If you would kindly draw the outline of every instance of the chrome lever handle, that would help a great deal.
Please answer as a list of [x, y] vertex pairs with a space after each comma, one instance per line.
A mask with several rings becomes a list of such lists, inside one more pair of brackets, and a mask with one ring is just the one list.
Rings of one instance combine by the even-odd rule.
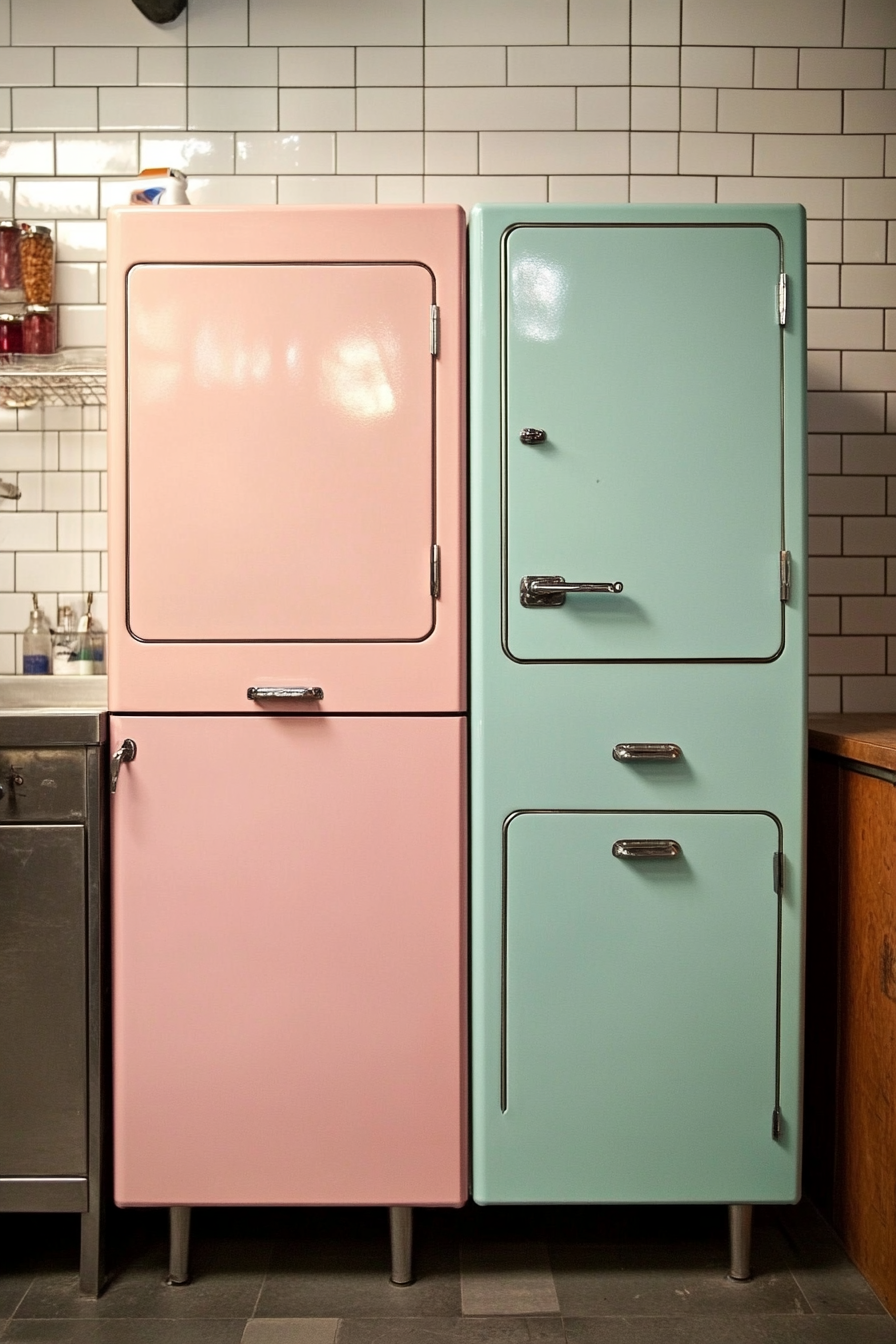
[[133, 739], [126, 738], [112, 756], [110, 760], [110, 794], [116, 794], [121, 765], [135, 760], [137, 752], [137, 746]]
[[250, 686], [247, 690], [247, 698], [254, 701], [305, 700], [321, 700], [325, 697], [322, 688], [313, 686], [277, 687], [263, 686]]
[[681, 855], [681, 847], [676, 841], [667, 839], [629, 839], [616, 841], [611, 849], [613, 857], [624, 859], [650, 859], [663, 858], [672, 859]]
[[619, 743], [614, 748], [612, 754], [614, 761], [625, 763], [643, 761], [677, 761], [682, 755], [681, 749], [678, 745], [670, 743], [651, 743]]
[[623, 584], [619, 582], [568, 582], [561, 576], [525, 576], [520, 582], [520, 603], [525, 607], [549, 606], [556, 607], [564, 605], [567, 593], [606, 593], [617, 594], [623, 592]]

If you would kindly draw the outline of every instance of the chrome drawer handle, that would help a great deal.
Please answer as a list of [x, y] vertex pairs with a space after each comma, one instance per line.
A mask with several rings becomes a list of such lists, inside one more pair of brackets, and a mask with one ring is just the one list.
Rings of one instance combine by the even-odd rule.
[[651, 743], [619, 743], [614, 748], [612, 754], [614, 760], [624, 763], [640, 761], [677, 761], [682, 755], [681, 749], [678, 745], [670, 743]]
[[561, 576], [538, 576], [525, 576], [520, 582], [520, 602], [525, 607], [534, 607], [543, 606], [558, 607], [564, 605], [567, 593], [604, 593], [617, 594], [623, 592], [623, 584], [619, 582], [568, 582]]
[[137, 753], [137, 746], [133, 739], [126, 738], [112, 756], [110, 760], [110, 794], [116, 794], [121, 766], [134, 760]]
[[629, 839], [616, 841], [612, 848], [613, 857], [625, 859], [640, 859], [675, 858], [681, 855], [681, 846], [675, 840], [661, 839]]
[[325, 697], [322, 688], [312, 686], [280, 687], [252, 686], [247, 689], [247, 698], [254, 701], [283, 700], [321, 700]]
[[531, 445], [544, 443], [547, 438], [547, 434], [545, 430], [536, 428], [525, 428], [520, 431], [519, 438], [522, 444]]

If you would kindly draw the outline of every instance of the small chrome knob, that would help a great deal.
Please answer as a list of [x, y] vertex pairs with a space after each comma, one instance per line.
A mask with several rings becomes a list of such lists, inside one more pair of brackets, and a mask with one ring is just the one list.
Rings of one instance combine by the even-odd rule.
[[547, 438], [547, 433], [545, 430], [536, 428], [523, 428], [519, 434], [519, 438], [522, 443], [528, 445], [534, 445], [544, 443]]

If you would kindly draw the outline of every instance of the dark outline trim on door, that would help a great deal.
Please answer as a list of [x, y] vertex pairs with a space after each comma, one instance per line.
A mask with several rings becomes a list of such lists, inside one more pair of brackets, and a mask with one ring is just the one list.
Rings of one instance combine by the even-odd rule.
[[[778, 834], [778, 853], [784, 855], [784, 827], [777, 815], [762, 809], [666, 809], [630, 808], [626, 809], [566, 808], [521, 808], [507, 815], [502, 824], [501, 897], [500, 1036], [500, 1112], [506, 1115], [508, 1107], [507, 1002], [508, 958], [508, 834], [510, 825], [517, 817], [536, 815], [588, 816], [631, 815], [671, 816], [766, 816], [776, 824]], [[777, 908], [775, 1035], [774, 1098], [774, 1115], [780, 1117], [781, 1081], [782, 967], [783, 903], [786, 884], [782, 881], [776, 893]]]
[[[785, 604], [781, 602], [781, 635], [778, 650], [768, 657], [644, 658], [523, 658], [512, 653], [509, 645], [508, 614], [509, 606], [508, 521], [508, 460], [507, 367], [507, 252], [510, 235], [519, 229], [687, 228], [700, 229], [766, 228], [777, 237], [779, 248], [779, 275], [785, 272], [784, 241], [778, 229], [770, 223], [757, 221], [729, 222], [688, 221], [633, 222], [607, 221], [551, 223], [547, 221], [523, 222], [509, 226], [501, 236], [500, 279], [500, 331], [499, 354], [501, 442], [500, 471], [501, 533], [501, 646], [506, 658], [520, 665], [664, 664], [766, 664], [777, 660], [784, 653], [786, 628]], [[780, 550], [785, 550], [785, 416], [784, 393], [784, 344], [785, 326], [778, 325], [780, 383], [780, 441], [781, 527]]]
[[[180, 638], [149, 638], [136, 634], [131, 624], [130, 593], [130, 416], [129, 373], [130, 369], [129, 334], [130, 303], [129, 286], [131, 272], [141, 267], [167, 266], [224, 267], [228, 266], [253, 267], [289, 266], [294, 267], [383, 267], [416, 266], [430, 273], [432, 289], [431, 305], [437, 304], [437, 284], [435, 272], [423, 261], [383, 261], [358, 259], [350, 261], [261, 261], [207, 262], [183, 260], [178, 262], [149, 260], [132, 263], [125, 274], [125, 376], [124, 380], [125, 422], [125, 624], [129, 636], [137, 642], [150, 645], [209, 645], [232, 646], [252, 645], [371, 644], [420, 644], [433, 636], [437, 626], [437, 599], [431, 595], [431, 625], [423, 635], [410, 639], [322, 639], [291, 637], [273, 639], [241, 638], [188, 639]], [[437, 542], [437, 373], [438, 355], [431, 355], [431, 532], [429, 556]]]

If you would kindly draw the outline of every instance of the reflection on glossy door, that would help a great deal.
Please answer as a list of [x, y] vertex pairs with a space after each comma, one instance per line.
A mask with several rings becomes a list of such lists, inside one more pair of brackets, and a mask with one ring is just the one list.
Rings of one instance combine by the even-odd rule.
[[[782, 532], [781, 336], [777, 307], [781, 240], [771, 226], [678, 226], [668, 225], [517, 227], [505, 239], [505, 649], [520, 660], [769, 659], [781, 646], [780, 559]], [[571, 593], [561, 606], [523, 606], [520, 581], [533, 575], [623, 586], [621, 593]], [[544, 441], [531, 441], [528, 429], [544, 430]]]
[[424, 265], [140, 265], [128, 274], [128, 622], [131, 633], [141, 641], [422, 640], [434, 626], [429, 566], [433, 536], [433, 376], [429, 334], [434, 278]]

